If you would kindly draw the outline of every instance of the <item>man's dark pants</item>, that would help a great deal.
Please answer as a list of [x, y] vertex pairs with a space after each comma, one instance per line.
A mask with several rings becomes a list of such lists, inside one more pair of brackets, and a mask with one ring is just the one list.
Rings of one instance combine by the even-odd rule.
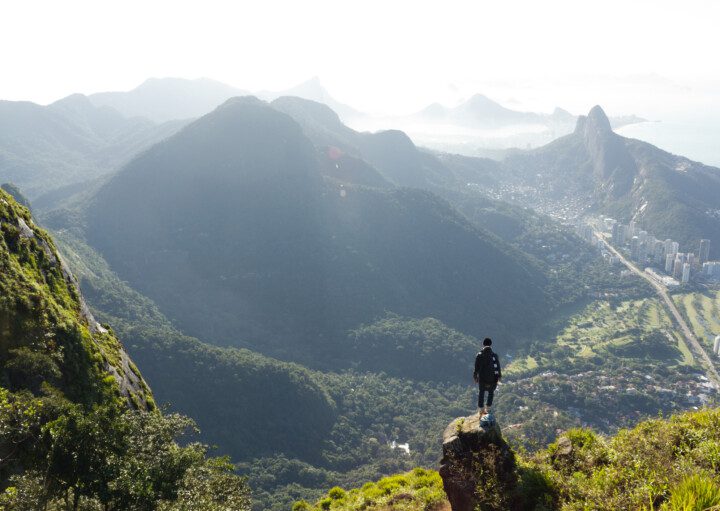
[[[497, 383], [488, 384], [486, 383], [479, 383], [478, 407], [482, 409], [485, 405], [490, 406], [492, 405], [494, 396], [494, 392], [497, 387]], [[485, 404], [485, 394], [487, 391], [487, 401]]]

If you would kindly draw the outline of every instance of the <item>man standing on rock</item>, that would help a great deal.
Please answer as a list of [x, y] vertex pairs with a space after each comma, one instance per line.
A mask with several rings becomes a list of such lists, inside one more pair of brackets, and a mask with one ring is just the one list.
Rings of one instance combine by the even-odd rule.
[[[498, 356], [493, 352], [491, 346], [493, 341], [489, 338], [485, 338], [483, 342], [483, 350], [476, 355], [473, 378], [475, 382], [479, 384], [478, 406], [480, 415], [486, 414], [490, 414], [496, 387], [502, 376], [500, 364]], [[487, 392], [487, 400], [485, 403], [485, 395]]]

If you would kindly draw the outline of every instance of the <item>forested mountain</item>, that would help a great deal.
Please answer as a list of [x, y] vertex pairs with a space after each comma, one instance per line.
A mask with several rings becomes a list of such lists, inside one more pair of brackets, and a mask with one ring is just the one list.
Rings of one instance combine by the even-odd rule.
[[[261, 101], [245, 97], [232, 100], [136, 158], [99, 190], [84, 212], [88, 242], [102, 254], [119, 275], [152, 299], [185, 332], [221, 344], [250, 347], [266, 353], [326, 362], [342, 352], [345, 332], [388, 311], [411, 317], [433, 316], [468, 333], [521, 331], [545, 310], [542, 275], [530, 271], [523, 255], [458, 215], [445, 201], [423, 190], [374, 188], [325, 182], [319, 154], [294, 121]], [[518, 309], [524, 320], [515, 320]]]
[[[540, 356], [544, 340], [557, 334], [557, 325], [545, 326], [560, 307], [600, 293], [632, 298], [645, 293], [638, 284], [607, 271], [591, 250], [564, 226], [530, 210], [486, 197], [483, 191], [506, 186], [525, 186], [528, 176], [508, 163], [428, 152], [415, 146], [403, 132], [361, 133], [346, 127], [327, 106], [294, 97], [280, 97], [271, 104], [248, 97], [233, 99], [140, 154], [103, 183], [41, 218], [57, 235], [98, 317], [116, 327], [162, 403], [197, 419], [203, 438], [241, 462], [257, 494], [256, 509], [286, 509], [289, 499], [317, 495], [317, 488], [360, 481], [436, 459], [435, 428], [472, 401], [466, 383], [479, 336], [500, 339], [503, 351], [519, 355], [515, 370], [527, 375], [530, 387], [544, 383], [532, 366], [569, 358], [569, 350], [550, 341], [546, 360]], [[533, 397], [520, 385], [508, 387], [505, 414], [516, 418], [516, 438], [545, 439], [548, 432], [523, 418], [522, 406], [532, 406], [536, 420], [562, 428], [579, 420], [548, 391]], [[618, 399], [618, 418], [630, 407], [654, 414], [654, 400]], [[564, 385], [593, 364], [584, 358], [559, 377]], [[605, 178], [622, 183], [622, 160], [608, 152], [600, 159], [621, 168]], [[410, 440], [414, 454], [405, 458], [389, 446], [393, 440]], [[571, 406], [591, 400], [584, 389]], [[565, 186], [572, 188], [575, 178], [565, 178]]]
[[2, 237], [0, 248], [0, 299], [0, 357], [3, 361], [1, 383], [12, 390], [27, 388], [37, 393], [44, 381], [54, 385], [72, 400], [88, 404], [108, 400], [121, 395], [137, 408], [154, 407], [149, 390], [136, 368], [113, 333], [96, 322], [86, 305], [69, 270], [58, 254], [50, 237], [35, 226], [27, 209], [22, 207], [5, 191], [0, 190], [0, 226]]
[[503, 178], [506, 182], [535, 188], [541, 196], [557, 201], [578, 199], [588, 207], [626, 221], [633, 220], [657, 237], [663, 239], [667, 237], [680, 241], [683, 248], [692, 249], [700, 238], [720, 239], [720, 170], [668, 153], [641, 141], [621, 137], [613, 132], [607, 117], [600, 107], [595, 106], [587, 116], [579, 119], [574, 133], [536, 150], [515, 154], [504, 160], [508, 170]]
[[176, 131], [182, 125], [177, 122], [159, 125], [145, 119], [127, 118], [111, 108], [93, 106], [87, 97], [77, 94], [64, 98], [46, 107], [28, 102], [0, 101], [0, 175], [3, 181], [13, 182], [32, 200], [40, 195], [53, 189], [83, 182], [111, 172], [138, 152]]
[[[356, 131], [343, 124], [338, 115], [325, 105], [295, 97], [280, 97], [271, 103], [274, 108], [288, 114], [301, 125], [306, 136], [322, 151], [334, 160], [342, 160], [326, 174], [331, 176], [343, 170], [345, 157], [354, 160], [360, 159], [378, 172], [390, 183], [397, 186], [421, 188], [441, 192], [446, 189], [461, 186], [483, 172], [483, 168], [473, 168], [457, 171], [445, 165], [429, 152], [417, 147], [406, 134], [398, 130], [390, 130], [373, 133]], [[497, 164], [491, 161], [475, 158], [475, 167], [489, 166], [494, 168]], [[375, 185], [382, 186], [383, 182]]]
[[177, 415], [164, 416], [157, 410], [150, 389], [110, 327], [96, 322], [79, 292], [77, 284], [47, 233], [35, 226], [28, 210], [17, 204], [10, 195], [0, 189], [0, 460], [0, 508], [10, 511], [42, 509], [173, 510], [187, 509], [190, 504], [209, 510], [250, 508], [246, 483], [232, 473], [232, 466], [226, 460], [206, 458], [208, 447], [196, 442], [182, 447], [175, 441], [193, 427], [192, 421]]

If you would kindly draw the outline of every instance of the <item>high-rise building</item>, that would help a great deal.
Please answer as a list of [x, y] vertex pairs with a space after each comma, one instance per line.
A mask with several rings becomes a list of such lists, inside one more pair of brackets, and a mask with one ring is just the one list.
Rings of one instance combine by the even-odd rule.
[[694, 253], [687, 253], [685, 260], [688, 263], [692, 266], [693, 266], [696, 264], [696, 260], [695, 255]]
[[656, 240], [654, 244], [653, 256], [655, 264], [662, 267], [664, 260], [665, 256], [664, 243], [661, 241]]
[[640, 241], [638, 236], [633, 236], [631, 240], [630, 245], [631, 259], [635, 261], [640, 261]]
[[677, 254], [679, 251], [679, 243], [674, 241], [672, 241], [671, 244], [671, 252], [675, 254]]
[[689, 263], [684, 263], [683, 265], [682, 274], [682, 278], [681, 282], [684, 283], [688, 283], [690, 279], [690, 274], [691, 264]]
[[636, 231], [637, 230], [636, 223], [635, 221], [630, 221], [628, 227], [628, 234], [627, 234], [630, 239], [637, 234]]
[[620, 246], [624, 244], [625, 240], [625, 226], [619, 223], [615, 223], [612, 228], [612, 241], [614, 246]]
[[644, 244], [645, 243], [648, 241], [648, 235], [647, 231], [641, 230], [638, 234], [639, 240], [640, 238], [640, 243]]
[[709, 261], [704, 263], [703, 262], [702, 271], [703, 275], [712, 279], [720, 279], [720, 261]]
[[699, 264], [701, 265], [709, 260], [710, 243], [710, 239], [700, 239], [699, 258]]
[[673, 277], [677, 279], [680, 279], [682, 275], [683, 267], [684, 264], [681, 258], [676, 257], [673, 267]]
[[666, 239], [664, 243], [665, 247], [665, 252], [666, 254], [670, 254], [673, 253], [672, 248], [672, 240], [670, 239]]
[[672, 274], [673, 272], [674, 265], [675, 255], [671, 253], [666, 254], [665, 265], [665, 272], [668, 274]]

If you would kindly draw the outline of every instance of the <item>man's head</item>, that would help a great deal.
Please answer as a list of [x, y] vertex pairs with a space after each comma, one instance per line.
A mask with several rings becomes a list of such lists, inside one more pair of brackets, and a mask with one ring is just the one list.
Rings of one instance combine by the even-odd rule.
[[492, 340], [489, 338], [485, 338], [483, 342], [483, 346], [491, 346], [492, 344]]

